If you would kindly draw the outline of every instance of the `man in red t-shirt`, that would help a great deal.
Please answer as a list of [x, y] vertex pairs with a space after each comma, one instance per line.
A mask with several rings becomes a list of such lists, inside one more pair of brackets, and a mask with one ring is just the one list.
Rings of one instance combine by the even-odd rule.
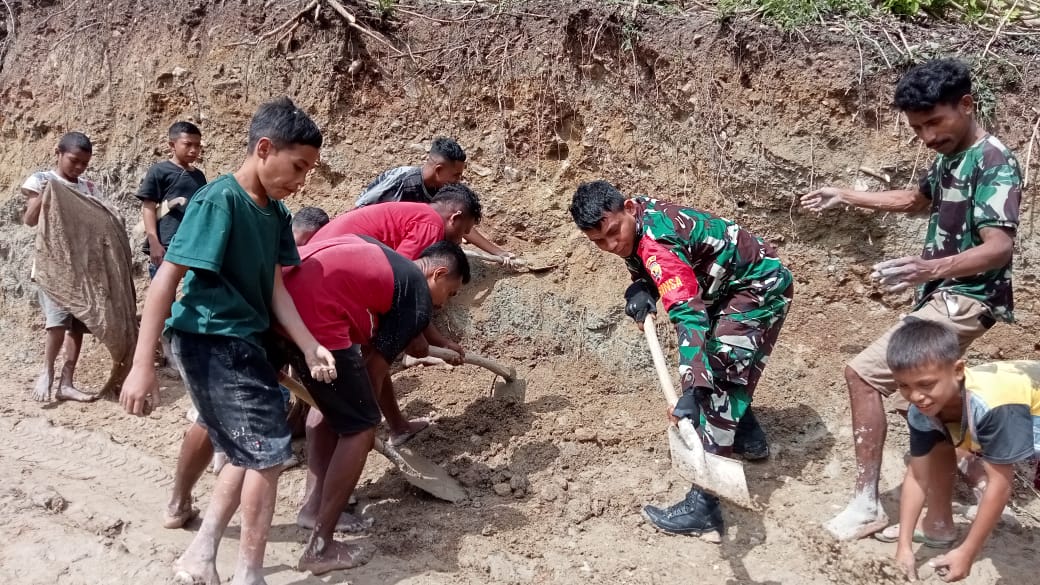
[[284, 284], [301, 312], [301, 319], [336, 359], [337, 377], [331, 384], [313, 379], [303, 367], [302, 354], [286, 339], [277, 340], [268, 351], [272, 361], [291, 363], [319, 408], [310, 410], [306, 425], [308, 454], [307, 459], [310, 489], [298, 516], [299, 525], [314, 527], [298, 568], [316, 574], [350, 567], [348, 555], [337, 554], [346, 545], [332, 541], [336, 526], [362, 471], [381, 418], [381, 386], [389, 372], [389, 366], [406, 347], [422, 356], [427, 351], [422, 333], [429, 322], [433, 309], [442, 306], [470, 277], [468, 261], [458, 244], [442, 241], [429, 246], [413, 262], [377, 242], [349, 234], [300, 247], [301, 265], [283, 269]]
[[[443, 239], [458, 243], [481, 221], [482, 209], [477, 195], [465, 185], [455, 183], [441, 188], [430, 204], [411, 202], [391, 202], [362, 207], [339, 216], [317, 232], [308, 243], [313, 244], [348, 234], [367, 236], [387, 246], [409, 259], [415, 259], [422, 250]], [[408, 420], [404, 418], [397, 403], [392, 382], [388, 372], [379, 395], [380, 403], [390, 431], [390, 444], [399, 447], [430, 425], [426, 420]], [[445, 336], [431, 323], [424, 331], [425, 341], [430, 345], [451, 349], [459, 355], [459, 364], [466, 353], [461, 345]]]
[[407, 258], [414, 259], [427, 247], [443, 239], [458, 243], [480, 222], [482, 213], [481, 205], [475, 193], [463, 184], [451, 184], [442, 188], [429, 204], [416, 202], [392, 202], [358, 208], [337, 217], [318, 231], [308, 243], [312, 243], [349, 234], [369, 236], [386, 245]]

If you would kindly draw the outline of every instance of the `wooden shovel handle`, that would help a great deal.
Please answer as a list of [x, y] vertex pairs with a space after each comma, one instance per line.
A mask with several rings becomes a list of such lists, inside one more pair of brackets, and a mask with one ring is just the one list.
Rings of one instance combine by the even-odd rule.
[[[463, 362], [484, 368], [500, 376], [507, 382], [513, 382], [517, 376], [514, 368], [502, 365], [495, 361], [478, 355], [467, 352]], [[429, 348], [429, 355], [449, 362], [458, 358], [458, 354], [452, 350], [431, 345]]]
[[[498, 264], [503, 264], [505, 259], [501, 256], [488, 254], [478, 250], [465, 249], [465, 253], [467, 257]], [[517, 267], [522, 268], [527, 266], [527, 261], [522, 258], [515, 258], [513, 261], [513, 265]]]
[[643, 325], [643, 331], [652, 356], [660, 387], [669, 405], [673, 406], [678, 402], [678, 397], [674, 389], [673, 383], [657, 336], [653, 314], [648, 314], [645, 319]]

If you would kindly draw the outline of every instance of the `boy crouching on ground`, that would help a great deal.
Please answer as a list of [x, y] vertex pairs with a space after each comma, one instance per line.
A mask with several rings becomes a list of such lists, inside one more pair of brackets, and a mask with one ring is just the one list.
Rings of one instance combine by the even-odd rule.
[[[175, 566], [177, 582], [220, 584], [215, 564], [216, 553], [224, 531], [241, 502], [242, 524], [239, 557], [232, 585], [264, 585], [262, 565], [276, 499], [277, 479], [283, 462], [291, 456], [291, 436], [275, 369], [269, 364], [259, 338], [270, 326], [273, 316], [302, 351], [312, 376], [327, 382], [335, 377], [334, 357], [308, 332], [283, 284], [281, 266], [300, 263], [290, 225], [290, 215], [281, 200], [300, 189], [318, 159], [323, 136], [315, 123], [286, 97], [260, 106], [250, 123], [246, 162], [232, 175], [223, 175], [207, 185], [192, 198], [182, 223], [149, 289], [132, 370], [119, 398], [127, 413], [146, 414], [159, 399], [153, 359], [153, 340], [159, 337], [164, 320], [177, 367], [214, 445], [226, 453], [230, 463], [221, 472], [201, 528]], [[183, 296], [174, 303], [177, 285], [184, 277]]]
[[950, 545], [957, 541], [952, 515], [952, 496], [957, 464], [954, 450], [959, 447], [971, 450], [981, 458], [986, 474], [985, 486], [976, 517], [963, 541], [951, 551], [929, 562], [945, 582], [958, 581], [968, 576], [975, 559], [1000, 518], [1012, 492], [1014, 464], [1028, 460], [1040, 451], [1040, 361], [1006, 361], [965, 368], [956, 334], [944, 325], [932, 321], [916, 320], [905, 325], [894, 333], [887, 351], [887, 360], [902, 394], [911, 404], [907, 417], [910, 434], [911, 461], [903, 483], [900, 504], [900, 526], [916, 526], [927, 497], [928, 507], [918, 530], [900, 530], [896, 559], [912, 582], [917, 578], [912, 544], [915, 537], [926, 542], [944, 542]]

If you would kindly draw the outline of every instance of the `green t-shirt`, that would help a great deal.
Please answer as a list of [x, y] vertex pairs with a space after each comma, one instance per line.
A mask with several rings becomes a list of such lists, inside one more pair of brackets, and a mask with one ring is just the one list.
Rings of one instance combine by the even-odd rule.
[[280, 201], [270, 200], [266, 208], [259, 207], [231, 175], [223, 175], [205, 186], [193, 196], [185, 212], [184, 218], [165, 255], [165, 260], [190, 268], [183, 283], [183, 296], [174, 303], [167, 327], [184, 332], [235, 337], [259, 344], [259, 335], [270, 327], [272, 296], [276, 265], [298, 265], [299, 258], [291, 229], [291, 214]]
[[[926, 259], [942, 258], [958, 254], [982, 244], [980, 229], [990, 227], [1004, 228], [1014, 234], [1019, 224], [1022, 179], [1018, 163], [1013, 154], [994, 136], [988, 135], [964, 151], [950, 156], [938, 155], [928, 173], [921, 181], [920, 191], [931, 200], [931, 215], [922, 256]], [[936, 291], [946, 291], [976, 299], [987, 305], [995, 318], [1007, 321], [1014, 319], [1010, 260], [1006, 266], [976, 275], [928, 282], [919, 289], [917, 307], [922, 306]]]

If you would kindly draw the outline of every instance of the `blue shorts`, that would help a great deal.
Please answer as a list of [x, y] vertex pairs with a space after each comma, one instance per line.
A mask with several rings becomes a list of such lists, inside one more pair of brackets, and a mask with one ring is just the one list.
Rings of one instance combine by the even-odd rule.
[[290, 429], [287, 422], [283, 395], [277, 380], [277, 373], [268, 361], [263, 349], [242, 339], [223, 336], [195, 334], [172, 330], [170, 337], [171, 350], [199, 416], [216, 450], [224, 452], [233, 465], [249, 469], [266, 469], [280, 464], [292, 457]]

